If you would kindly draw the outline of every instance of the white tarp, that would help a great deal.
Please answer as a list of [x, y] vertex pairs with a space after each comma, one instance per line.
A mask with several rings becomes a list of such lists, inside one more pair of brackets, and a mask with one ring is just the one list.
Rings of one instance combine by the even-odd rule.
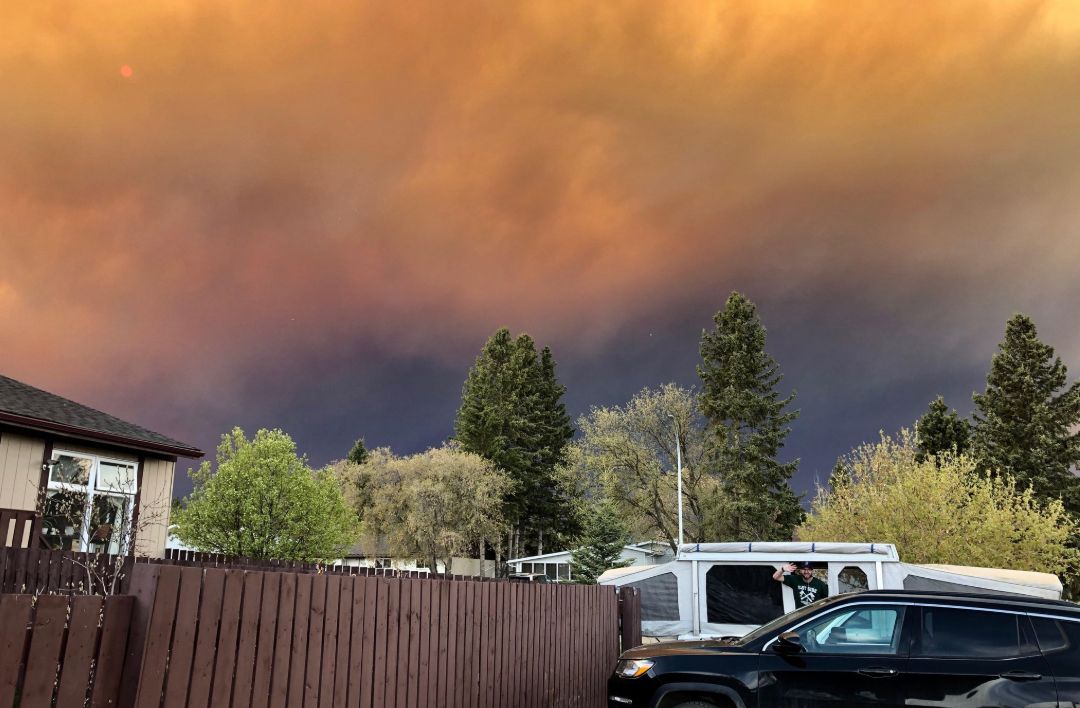
[[679, 553], [751, 553], [774, 554], [778, 553], [803, 554], [809, 553], [832, 554], [869, 554], [880, 555], [884, 558], [899, 559], [893, 544], [871, 543], [810, 542], [726, 542], [717, 543], [681, 544]]
[[946, 592], [969, 592], [991, 594], [1006, 594], [1030, 596], [1052, 599], [1060, 599], [1062, 586], [1057, 577], [1050, 574], [1033, 572], [959, 566], [939, 566], [910, 564], [899, 562], [884, 564], [885, 587], [892, 589], [922, 590]]

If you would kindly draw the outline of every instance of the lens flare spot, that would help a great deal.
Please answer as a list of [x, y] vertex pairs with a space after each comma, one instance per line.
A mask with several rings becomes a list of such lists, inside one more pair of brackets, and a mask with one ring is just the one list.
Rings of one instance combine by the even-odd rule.
[[120, 75], [125, 78], [131, 78], [134, 72], [131, 66], [125, 64], [120, 67]]

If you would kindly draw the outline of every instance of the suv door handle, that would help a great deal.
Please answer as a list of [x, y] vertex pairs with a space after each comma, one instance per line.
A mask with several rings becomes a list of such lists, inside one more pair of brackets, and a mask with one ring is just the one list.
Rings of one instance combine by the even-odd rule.
[[895, 669], [883, 667], [866, 667], [858, 670], [858, 673], [862, 675], [876, 678], [881, 677], [892, 677], [898, 675], [898, 671]]
[[1011, 671], [998, 675], [1003, 678], [1015, 681], [1023, 681], [1040, 680], [1043, 676], [1037, 673], [1025, 671]]

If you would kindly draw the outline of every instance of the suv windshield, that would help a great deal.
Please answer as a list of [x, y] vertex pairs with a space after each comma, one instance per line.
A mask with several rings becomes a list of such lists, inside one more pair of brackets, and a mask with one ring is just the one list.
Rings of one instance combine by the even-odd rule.
[[787, 614], [781, 616], [759, 627], [731, 643], [736, 646], [743, 646], [771, 633], [775, 632], [780, 626], [787, 624], [820, 609], [819, 603], [813, 603]]

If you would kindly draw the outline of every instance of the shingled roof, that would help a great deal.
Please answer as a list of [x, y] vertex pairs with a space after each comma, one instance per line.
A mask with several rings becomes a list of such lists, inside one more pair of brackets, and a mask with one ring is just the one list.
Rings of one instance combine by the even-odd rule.
[[202, 457], [204, 453], [197, 448], [86, 406], [4, 376], [0, 374], [0, 422], [22, 428], [49, 431], [80, 439], [103, 442], [184, 457]]

